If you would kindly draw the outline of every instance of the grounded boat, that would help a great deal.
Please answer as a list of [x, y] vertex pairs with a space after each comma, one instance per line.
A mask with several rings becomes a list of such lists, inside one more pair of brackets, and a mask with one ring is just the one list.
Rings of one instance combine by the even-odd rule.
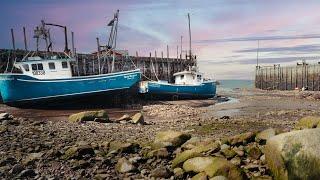
[[27, 103], [28, 104], [40, 101], [56, 100], [70, 98], [85, 98], [92, 95], [111, 94], [121, 90], [128, 89], [140, 81], [140, 76], [141, 74], [139, 69], [114, 73], [84, 76], [72, 76], [71, 62], [75, 59], [69, 57], [60, 59], [55, 56], [49, 58], [43, 59], [38, 56], [30, 57], [23, 61], [14, 63], [15, 67], [20, 70], [20, 73], [8, 73], [0, 74], [0, 92], [4, 103], [14, 105]]
[[[216, 85], [214, 81], [209, 80], [205, 80], [202, 73], [198, 72], [196, 60], [196, 56], [192, 54], [191, 45], [191, 35], [190, 20], [190, 16], [188, 13], [189, 41], [189, 55], [186, 55], [186, 59], [188, 57], [192, 67], [189, 66], [189, 69], [184, 71], [173, 74], [175, 82], [173, 83], [168, 83], [168, 81], [160, 81], [162, 80], [154, 81], [144, 81], [140, 83], [139, 88], [139, 92], [144, 95], [150, 98], [163, 99], [202, 99], [213, 98], [216, 94]], [[182, 55], [182, 46], [181, 51], [180, 58]]]
[[152, 98], [161, 99], [198, 99], [213, 98], [216, 94], [216, 86], [214, 81], [208, 80], [204, 80], [203, 74], [198, 72], [193, 68], [186, 71], [179, 72], [174, 74], [175, 83], [169, 83], [166, 81], [144, 81], [140, 83], [139, 93], [143, 94]]

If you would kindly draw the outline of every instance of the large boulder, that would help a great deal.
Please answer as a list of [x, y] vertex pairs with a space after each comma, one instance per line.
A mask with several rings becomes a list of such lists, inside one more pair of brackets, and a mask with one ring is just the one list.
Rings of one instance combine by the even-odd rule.
[[298, 130], [303, 129], [307, 129], [316, 128], [320, 126], [320, 117], [318, 116], [307, 116], [302, 118], [296, 123], [295, 128], [296, 129]]
[[166, 131], [160, 132], [157, 134], [153, 143], [152, 146], [154, 149], [158, 149], [164, 147], [177, 147], [181, 145], [191, 138], [191, 135], [186, 133], [169, 130], [170, 131]]
[[320, 179], [320, 129], [307, 129], [299, 131], [294, 131], [286, 133], [281, 134], [273, 137], [268, 140], [264, 151], [267, 164], [269, 168], [270, 168], [275, 179]]
[[103, 110], [99, 110], [101, 111], [87, 111], [74, 114], [70, 115], [68, 119], [69, 119], [70, 122], [79, 122], [90, 121], [94, 121], [96, 118], [100, 119], [104, 119], [108, 120], [109, 118], [107, 112]]
[[243, 175], [241, 171], [234, 165], [227, 160], [223, 158], [215, 157], [195, 157], [184, 162], [183, 167], [183, 169], [187, 172], [196, 172], [194, 173], [204, 172], [210, 177], [219, 176], [219, 175], [227, 177], [229, 179], [239, 179], [239, 180], [243, 179]]

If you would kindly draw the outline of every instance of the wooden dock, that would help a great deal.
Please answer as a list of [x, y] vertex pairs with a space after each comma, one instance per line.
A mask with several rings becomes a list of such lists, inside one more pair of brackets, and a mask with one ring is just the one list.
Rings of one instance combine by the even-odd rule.
[[280, 65], [268, 66], [260, 67], [262, 66], [256, 66], [255, 83], [255, 87], [260, 89], [267, 90], [288, 90], [301, 89], [303, 88], [312, 91], [320, 91], [320, 64], [314, 64], [300, 63], [294, 66], [289, 66], [281, 67]]
[[[118, 55], [114, 56], [114, 61], [113, 60], [113, 56], [94, 53], [90, 54], [77, 53], [75, 57], [76, 61], [72, 64], [73, 68], [73, 74], [78, 76], [91, 75], [115, 72], [136, 69], [134, 68], [139, 68], [143, 74], [143, 80], [166, 80], [172, 83], [173, 79], [173, 74], [177, 72], [182, 71], [195, 64], [195, 60], [191, 60], [186, 58], [179, 57], [175, 58], [163, 57], [163, 52], [160, 57], [157, 57], [155, 51], [155, 55], [149, 54], [149, 57], [140, 57], [137, 52], [135, 56], [126, 56]], [[28, 51], [22, 50], [0, 49], [0, 72], [2, 73], [6, 71], [6, 70], [10, 72], [12, 69], [12, 65], [14, 61], [21, 61]], [[112, 62], [114, 62], [113, 68], [114, 67], [112, 72]], [[38, 52], [44, 54], [47, 52]], [[62, 55], [62, 52], [56, 52]]]

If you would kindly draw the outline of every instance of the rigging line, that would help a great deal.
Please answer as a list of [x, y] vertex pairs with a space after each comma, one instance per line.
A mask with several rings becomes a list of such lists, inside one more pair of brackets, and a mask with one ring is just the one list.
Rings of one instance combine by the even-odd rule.
[[11, 53], [11, 49], [9, 52], [9, 54], [7, 60], [7, 65], [5, 71], [6, 72], [7, 72], [9, 64], [10, 57]]
[[[155, 81], [151, 79], [146, 76], [142, 73], [141, 74], [142, 76], [146, 78], [146, 79], [150, 81]], [[138, 68], [129, 56], [129, 59], [132, 63], [134, 65], [135, 69], [139, 69]]]
[[12, 74], [14, 67], [15, 62], [16, 64], [17, 57], [15, 57], [15, 59], [13, 63], [12, 70], [11, 68], [11, 72]]

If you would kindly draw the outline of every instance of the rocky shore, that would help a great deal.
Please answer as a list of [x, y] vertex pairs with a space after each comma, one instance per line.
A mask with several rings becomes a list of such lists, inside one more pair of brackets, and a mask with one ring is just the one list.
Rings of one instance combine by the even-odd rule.
[[[304, 99], [265, 93], [240, 92], [234, 96], [239, 99], [239, 103], [215, 105], [206, 107], [192, 107], [187, 104], [171, 105], [152, 105], [144, 107], [140, 113], [121, 113], [116, 117], [109, 117], [107, 111], [98, 111], [84, 112], [61, 118], [47, 118], [39, 119], [19, 117], [4, 113], [0, 114], [0, 177], [4, 179], [98, 179], [232, 179], [310, 179], [319, 178], [319, 155], [320, 120], [318, 111], [319, 105], [318, 101], [313, 99]], [[239, 109], [236, 114], [217, 115], [220, 111], [227, 112], [234, 109]]]

